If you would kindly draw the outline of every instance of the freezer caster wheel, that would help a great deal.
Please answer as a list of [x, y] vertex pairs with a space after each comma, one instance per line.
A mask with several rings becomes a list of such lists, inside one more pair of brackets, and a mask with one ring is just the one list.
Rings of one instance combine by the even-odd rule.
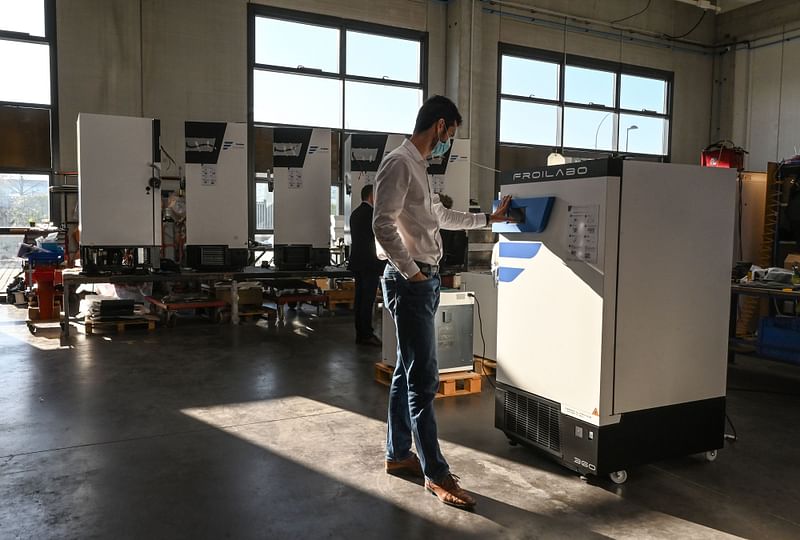
[[716, 450], [712, 450], [704, 453], [704, 458], [705, 456], [706, 461], [711, 462], [715, 461], [717, 459], [718, 455], [718, 451]]
[[35, 325], [28, 323], [27, 326], [29, 331], [32, 335], [36, 335], [37, 331], [37, 327]]
[[624, 469], [619, 471], [613, 472], [609, 474], [609, 477], [612, 482], [616, 484], [624, 484], [627, 480], [628, 475]]
[[518, 442], [512, 439], [508, 439], [508, 444], [511, 446], [517, 446], [518, 444]]

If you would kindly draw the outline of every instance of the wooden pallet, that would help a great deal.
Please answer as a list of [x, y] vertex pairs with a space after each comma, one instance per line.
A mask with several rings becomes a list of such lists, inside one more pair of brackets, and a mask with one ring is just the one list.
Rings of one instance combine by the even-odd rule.
[[496, 375], [497, 365], [496, 361], [478, 356], [474, 356], [474, 360], [473, 364], [475, 372], [484, 375], [489, 376]]
[[[439, 389], [435, 397], [439, 398], [473, 394], [479, 394], [481, 391], [481, 376], [473, 371], [462, 371], [460, 372], [443, 373], [439, 375]], [[378, 361], [375, 365], [375, 380], [385, 386], [389, 386], [391, 382], [394, 367]]]
[[85, 320], [85, 330], [87, 335], [91, 335], [97, 330], [116, 329], [117, 333], [124, 333], [128, 327], [146, 326], [148, 331], [155, 330], [158, 317], [150, 315], [135, 319], [129, 319], [109, 321], [95, 321], [87, 317]]
[[340, 305], [346, 305], [351, 311], [354, 307], [355, 292], [351, 289], [338, 289], [336, 290], [330, 290], [325, 292], [326, 300], [326, 308], [329, 310], [335, 310]]
[[354, 308], [354, 303], [345, 301], [328, 301], [327, 306], [328, 311], [335, 311], [339, 306], [343, 306], [347, 307], [351, 312]]
[[277, 312], [276, 308], [252, 306], [240, 306], [239, 316], [240, 320], [255, 322], [263, 318], [267, 318], [269, 320], [277, 319]]

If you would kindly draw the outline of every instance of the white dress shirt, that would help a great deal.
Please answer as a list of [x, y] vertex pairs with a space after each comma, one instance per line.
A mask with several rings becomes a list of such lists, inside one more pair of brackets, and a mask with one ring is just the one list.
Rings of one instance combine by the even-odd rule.
[[431, 181], [427, 173], [428, 163], [411, 141], [407, 138], [402, 144], [383, 159], [376, 176], [373, 224], [378, 257], [391, 263], [406, 279], [420, 272], [417, 262], [432, 265], [438, 265], [443, 253], [440, 229], [453, 230], [480, 228], [487, 225], [487, 215], [480, 213], [476, 214], [456, 211], [445, 208], [433, 192]]

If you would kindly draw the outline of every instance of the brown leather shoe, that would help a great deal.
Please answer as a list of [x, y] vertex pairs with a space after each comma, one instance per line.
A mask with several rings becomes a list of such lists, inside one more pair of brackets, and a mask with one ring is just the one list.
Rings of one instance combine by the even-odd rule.
[[444, 479], [437, 483], [426, 478], [425, 485], [425, 489], [439, 498], [439, 500], [448, 505], [463, 509], [470, 510], [474, 508], [476, 504], [476, 500], [465, 490], [460, 487], [458, 483], [459, 478], [453, 474], [448, 474]]
[[424, 477], [421, 465], [416, 455], [411, 453], [408, 458], [400, 461], [385, 461], [385, 469], [387, 474], [417, 477]]

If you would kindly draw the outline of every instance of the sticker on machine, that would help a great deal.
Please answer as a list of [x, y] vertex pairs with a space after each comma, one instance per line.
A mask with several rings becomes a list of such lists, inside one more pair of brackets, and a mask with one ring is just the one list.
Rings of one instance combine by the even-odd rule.
[[289, 189], [302, 189], [303, 185], [303, 170], [300, 168], [288, 168], [288, 185]]
[[217, 164], [201, 164], [201, 185], [207, 186], [211, 186], [216, 185], [217, 181]]
[[597, 265], [598, 260], [599, 226], [599, 206], [593, 206], [569, 206], [569, 219], [567, 233], [569, 260], [586, 262]]
[[598, 416], [593, 416], [592, 414], [581, 411], [573, 407], [571, 407], [562, 403], [561, 406], [561, 413], [586, 422], [591, 423], [598, 423]]

